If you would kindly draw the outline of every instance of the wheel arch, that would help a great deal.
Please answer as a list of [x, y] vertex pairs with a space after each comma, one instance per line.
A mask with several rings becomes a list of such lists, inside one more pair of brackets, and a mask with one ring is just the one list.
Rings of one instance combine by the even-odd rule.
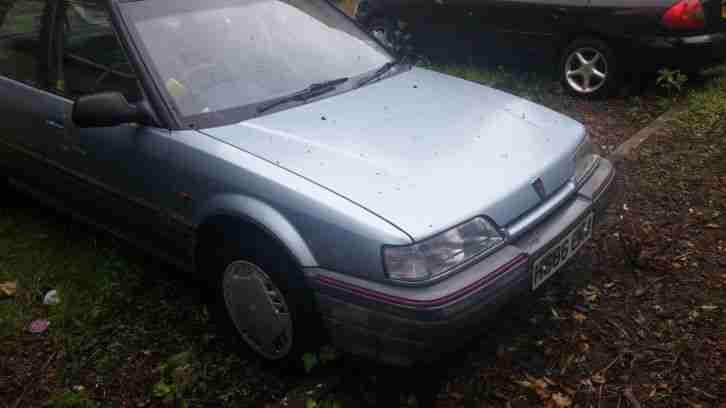
[[617, 58], [621, 52], [623, 40], [611, 35], [595, 30], [573, 30], [567, 32], [559, 38], [559, 43], [555, 55], [558, 63], [562, 58], [564, 53], [569, 44], [578, 39], [583, 38], [591, 38], [603, 41], [609, 45], [615, 53]]
[[238, 195], [225, 194], [214, 198], [205, 204], [194, 219], [195, 231], [195, 255], [196, 263], [200, 263], [201, 257], [200, 252], [204, 244], [210, 241], [213, 232], [224, 230], [247, 231], [260, 234], [278, 244], [299, 267], [308, 267], [317, 266], [317, 262], [311, 250], [299, 232], [285, 216], [267, 204], [255, 198]]

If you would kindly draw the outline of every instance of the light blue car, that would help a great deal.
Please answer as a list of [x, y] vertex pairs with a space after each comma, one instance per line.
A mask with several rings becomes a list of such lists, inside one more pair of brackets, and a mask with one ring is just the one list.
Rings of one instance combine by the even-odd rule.
[[149, 250], [189, 272], [213, 292], [221, 316], [262, 359], [284, 361], [314, 350], [324, 332], [340, 349], [396, 364], [409, 364], [442, 354], [477, 334], [485, 319], [496, 315], [499, 306], [517, 297], [528, 296], [553, 275], [585, 244], [614, 184], [613, 165], [599, 156], [581, 124], [533, 103], [493, 89], [416, 67], [397, 59], [325, 0], [14, 0], [0, 14], [0, 172], [14, 187]]

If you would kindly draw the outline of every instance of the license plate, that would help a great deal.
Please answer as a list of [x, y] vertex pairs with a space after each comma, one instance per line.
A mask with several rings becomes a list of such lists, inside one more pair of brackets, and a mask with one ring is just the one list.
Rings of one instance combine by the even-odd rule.
[[558, 271], [592, 236], [592, 232], [594, 215], [591, 213], [582, 221], [565, 237], [534, 262], [532, 273], [532, 289], [535, 290]]

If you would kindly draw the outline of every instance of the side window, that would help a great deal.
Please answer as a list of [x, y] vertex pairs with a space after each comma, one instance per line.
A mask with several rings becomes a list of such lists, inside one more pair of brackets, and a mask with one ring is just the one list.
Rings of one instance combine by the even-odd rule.
[[141, 100], [141, 94], [137, 78], [129, 61], [117, 38], [110, 21], [110, 16], [103, 0], [63, 0], [65, 4], [63, 12], [65, 13], [65, 28], [63, 68], [63, 92], [72, 98], [98, 92], [117, 91], [123, 93], [129, 101]]
[[45, 9], [46, 0], [0, 0], [0, 74], [9, 78], [34, 85], [39, 85], [41, 71], [40, 63], [41, 49], [41, 23]]

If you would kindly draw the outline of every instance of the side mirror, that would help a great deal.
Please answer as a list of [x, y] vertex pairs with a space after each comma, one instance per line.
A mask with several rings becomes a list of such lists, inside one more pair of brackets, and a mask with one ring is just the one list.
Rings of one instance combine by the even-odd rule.
[[106, 92], [83, 96], [77, 99], [74, 105], [72, 115], [72, 119], [75, 125], [82, 128], [103, 127], [115, 126], [128, 123], [137, 123], [150, 126], [156, 126], [151, 109], [147, 103], [143, 101], [138, 104], [132, 104], [128, 102], [124, 95], [118, 92]]

